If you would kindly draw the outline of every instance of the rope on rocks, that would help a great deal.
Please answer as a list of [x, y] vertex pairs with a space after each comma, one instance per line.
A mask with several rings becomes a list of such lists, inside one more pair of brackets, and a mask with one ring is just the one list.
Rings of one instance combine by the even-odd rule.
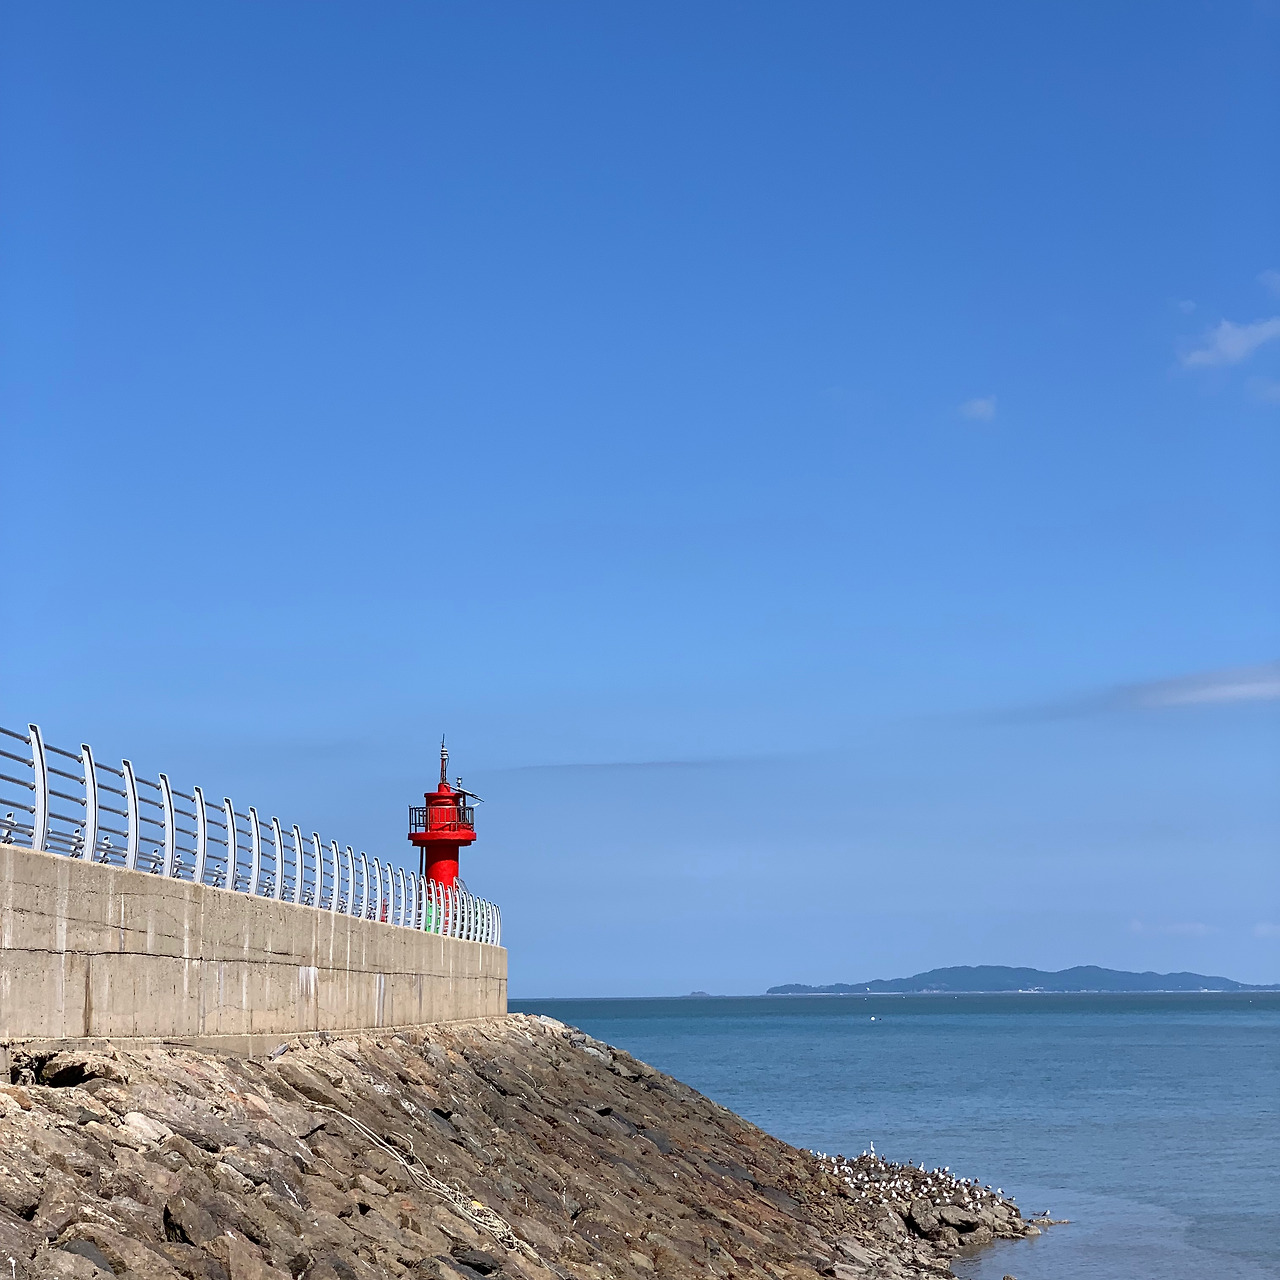
[[[537, 1260], [537, 1254], [527, 1243], [519, 1238], [502, 1217], [461, 1189], [441, 1181], [420, 1165], [411, 1165], [404, 1156], [365, 1125], [347, 1113], [325, 1104], [310, 1102], [309, 1109], [327, 1112], [345, 1120], [365, 1138], [398, 1162], [421, 1189], [433, 1193], [450, 1204], [464, 1219], [490, 1235], [508, 1251], [521, 1253], [533, 1260]], [[411, 1151], [416, 1159], [411, 1138], [406, 1138]]]

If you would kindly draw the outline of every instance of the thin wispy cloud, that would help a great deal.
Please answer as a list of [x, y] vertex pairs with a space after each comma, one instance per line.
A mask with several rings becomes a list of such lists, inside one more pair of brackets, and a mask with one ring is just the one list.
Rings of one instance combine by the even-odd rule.
[[1249, 358], [1260, 346], [1280, 338], [1280, 315], [1247, 324], [1237, 324], [1225, 319], [1203, 336], [1201, 345], [1183, 354], [1180, 361], [1189, 368], [1206, 368], [1237, 364]]
[[1230, 669], [1126, 687], [1118, 692], [1127, 697], [1129, 705], [1152, 708], [1268, 701], [1280, 699], [1280, 661], [1253, 666]]
[[1272, 922], [1260, 922], [1254, 926], [1254, 935], [1261, 938], [1280, 937], [1280, 924]]
[[1280, 661], [1249, 666], [1215, 670], [1169, 679], [1120, 685], [1075, 697], [1001, 713], [1000, 719], [1019, 721], [1053, 720], [1108, 713], [1142, 711], [1161, 711], [1181, 708], [1259, 704], [1280, 700]]
[[992, 421], [996, 415], [997, 402], [996, 397], [992, 396], [973, 398], [962, 403], [959, 408], [960, 415], [970, 420], [985, 421]]
[[493, 774], [536, 772], [637, 772], [671, 770], [711, 769], [729, 766], [754, 765], [769, 763], [787, 757], [763, 754], [758, 756], [724, 756], [699, 759], [582, 761], [534, 763], [510, 766], [486, 771]]

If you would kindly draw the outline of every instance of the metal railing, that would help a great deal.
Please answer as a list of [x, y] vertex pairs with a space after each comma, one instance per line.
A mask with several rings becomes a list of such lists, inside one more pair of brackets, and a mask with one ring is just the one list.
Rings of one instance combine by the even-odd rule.
[[411, 833], [474, 831], [474, 806], [460, 805], [447, 806], [443, 805], [432, 806], [409, 806], [409, 829]]
[[154, 781], [137, 773], [127, 758], [118, 768], [97, 761], [86, 743], [76, 753], [47, 743], [34, 723], [25, 734], [0, 726], [0, 842], [437, 934], [500, 946], [501, 916], [497, 905], [470, 894], [461, 884], [446, 886], [352, 849], [332, 839], [326, 847], [315, 830], [307, 838], [296, 823], [287, 828], [274, 816], [264, 822], [253, 805], [239, 811], [228, 797], [214, 804], [197, 785], [187, 792], [177, 789], [163, 772]]

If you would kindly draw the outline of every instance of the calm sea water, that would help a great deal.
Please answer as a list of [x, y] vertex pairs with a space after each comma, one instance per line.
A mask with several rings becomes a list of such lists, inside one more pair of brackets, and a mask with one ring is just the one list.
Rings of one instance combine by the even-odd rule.
[[513, 1009], [552, 1014], [665, 1070], [792, 1144], [829, 1152], [858, 1153], [871, 1142], [890, 1159], [945, 1166], [1013, 1193], [1026, 1214], [1045, 1210], [1073, 1220], [1035, 1240], [1005, 1243], [952, 1264], [968, 1280], [998, 1280], [1008, 1272], [1024, 1280], [1276, 1280], [1280, 1275], [1280, 992], [1228, 995], [775, 997], [708, 999], [512, 1001]]

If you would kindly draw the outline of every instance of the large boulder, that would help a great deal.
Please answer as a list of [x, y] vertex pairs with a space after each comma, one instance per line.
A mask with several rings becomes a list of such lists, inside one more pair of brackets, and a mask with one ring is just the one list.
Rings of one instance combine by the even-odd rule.
[[911, 1227], [919, 1234], [925, 1236], [932, 1236], [942, 1224], [936, 1207], [930, 1199], [924, 1196], [918, 1196], [912, 1202], [909, 1209], [908, 1220]]
[[936, 1208], [937, 1215], [944, 1224], [951, 1226], [962, 1232], [971, 1230], [980, 1225], [980, 1219], [976, 1210], [953, 1205], [943, 1205]]

